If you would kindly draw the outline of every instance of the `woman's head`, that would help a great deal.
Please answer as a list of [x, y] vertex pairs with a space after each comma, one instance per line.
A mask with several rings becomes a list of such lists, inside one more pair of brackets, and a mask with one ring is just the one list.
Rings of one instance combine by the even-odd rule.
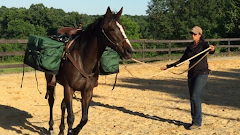
[[202, 35], [202, 28], [198, 26], [194, 26], [191, 30], [190, 33], [192, 37], [192, 39], [196, 42], [201, 41], [199, 40], [203, 40]]

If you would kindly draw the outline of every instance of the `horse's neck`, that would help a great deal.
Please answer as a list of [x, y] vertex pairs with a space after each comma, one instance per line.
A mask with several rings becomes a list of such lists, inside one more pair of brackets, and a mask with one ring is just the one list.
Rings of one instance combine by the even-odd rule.
[[86, 72], [90, 72], [93, 70], [91, 69], [97, 68], [95, 67], [100, 65], [98, 64], [103, 53], [106, 47], [101, 40], [98, 39], [100, 38], [94, 37], [92, 38], [90, 38], [88, 42], [82, 46], [81, 45], [80, 54], [82, 56], [80, 56], [83, 66], [86, 71]]

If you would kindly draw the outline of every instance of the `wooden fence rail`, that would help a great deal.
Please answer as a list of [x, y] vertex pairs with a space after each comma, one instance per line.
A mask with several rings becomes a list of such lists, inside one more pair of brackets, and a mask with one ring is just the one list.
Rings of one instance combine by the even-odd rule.
[[[175, 57], [172, 56], [172, 52], [180, 51], [184, 51], [186, 48], [187, 47], [174, 48], [173, 49], [172, 44], [181, 43], [188, 43], [188, 44], [193, 41], [191, 40], [153, 40], [141, 39], [139, 40], [130, 40], [131, 43], [140, 43], [142, 47], [141, 49], [135, 49], [135, 52], [141, 52], [142, 54], [142, 58], [138, 58], [137, 60], [141, 60], [141, 61], [145, 62], [149, 61], [162, 60], [179, 59], [180, 57], [181, 56]], [[240, 48], [240, 45], [231, 45], [231, 42], [235, 41], [236, 42], [240, 43], [240, 38], [224, 38], [222, 39], [206, 39], [207, 42], [227, 42], [227, 44], [225, 45], [216, 45], [215, 48], [227, 48], [227, 50], [229, 51], [215, 54], [213, 55], [228, 55], [234, 53], [229, 50], [232, 48]], [[146, 52], [166, 52], [168, 53], [168, 57], [146, 57]], [[4, 39], [6, 40], [0, 40], [0, 44], [6, 43], [17, 44], [21, 43], [22, 44], [27, 44], [27, 40], [15, 39], [17, 40], [8, 40]], [[21, 51], [17, 51], [19, 52], [0, 52], [0, 57], [3, 56], [23, 56], [25, 52]], [[148, 44], [156, 44], [159, 43], [167, 44], [168, 47], [166, 48], [160, 48], [152, 49], [148, 49]], [[6, 65], [0, 65], [0, 69], [7, 68], [16, 68], [21, 67], [24, 65], [22, 64], [10, 64]], [[131, 60], [125, 60], [128, 61], [133, 61]], [[238, 52], [233, 52], [236, 53], [240, 53]]]

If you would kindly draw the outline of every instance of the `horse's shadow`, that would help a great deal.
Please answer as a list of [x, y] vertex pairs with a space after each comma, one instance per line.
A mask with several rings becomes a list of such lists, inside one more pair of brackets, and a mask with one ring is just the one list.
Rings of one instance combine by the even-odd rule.
[[93, 101], [91, 102], [91, 106], [100, 106], [111, 109], [114, 109], [122, 112], [125, 113], [132, 115], [138, 116], [141, 117], [148, 119], [164, 122], [166, 122], [170, 124], [174, 124], [178, 126], [184, 126], [185, 129], [189, 129], [188, 128], [190, 124], [191, 123], [185, 123], [181, 121], [168, 119], [162, 118], [157, 116], [153, 116], [139, 112], [134, 112], [123, 107], [112, 106], [112, 105], [107, 104], [103, 104], [99, 102]]
[[[29, 133], [23, 133], [21, 130], [21, 129], [26, 130], [31, 132], [35, 132], [35, 133], [43, 135], [48, 133], [48, 132], [45, 128], [39, 127], [38, 127], [34, 125], [28, 121], [27, 122], [27, 118], [32, 118], [32, 115], [27, 112], [17, 109], [13, 107], [2, 105], [0, 105], [0, 127], [2, 127], [4, 129], [14, 131], [18, 134], [29, 135]], [[20, 128], [15, 128], [18, 127]]]

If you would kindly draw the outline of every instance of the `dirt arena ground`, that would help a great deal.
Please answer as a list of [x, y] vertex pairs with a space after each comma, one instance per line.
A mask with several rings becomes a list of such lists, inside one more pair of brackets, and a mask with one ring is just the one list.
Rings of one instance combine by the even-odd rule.
[[[84, 135], [240, 135], [240, 56], [233, 57], [213, 57], [209, 58], [209, 66], [213, 73], [209, 78], [206, 88], [202, 94], [203, 124], [201, 129], [189, 131], [185, 128], [191, 121], [189, 100], [187, 82], [187, 73], [180, 75], [174, 74], [167, 71], [162, 72], [157, 68], [174, 61], [161, 62], [151, 63], [152, 66], [139, 64], [128, 64], [126, 69], [122, 64], [115, 89], [111, 91], [114, 81], [115, 75], [104, 76], [100, 76], [99, 81], [99, 86], [94, 89], [94, 96], [89, 111], [89, 121], [80, 133]], [[0, 135], [42, 135], [47, 134], [49, 114], [48, 100], [44, 99], [46, 83], [42, 72], [37, 72], [38, 86], [42, 94], [37, 91], [37, 85], [34, 72], [25, 73], [23, 84], [23, 88], [20, 88], [21, 83], [22, 73], [16, 74], [6, 74], [0, 75], [0, 86], [1, 90], [0, 101]], [[60, 123], [60, 106], [63, 95], [63, 88], [57, 84], [56, 93], [56, 98], [54, 108], [54, 128], [56, 135], [59, 131], [58, 127]], [[81, 118], [81, 107], [80, 102], [74, 100], [74, 106], [75, 120], [74, 127], [78, 124]], [[179, 73], [187, 69], [188, 63], [169, 71]], [[75, 94], [80, 97], [79, 93]]]

